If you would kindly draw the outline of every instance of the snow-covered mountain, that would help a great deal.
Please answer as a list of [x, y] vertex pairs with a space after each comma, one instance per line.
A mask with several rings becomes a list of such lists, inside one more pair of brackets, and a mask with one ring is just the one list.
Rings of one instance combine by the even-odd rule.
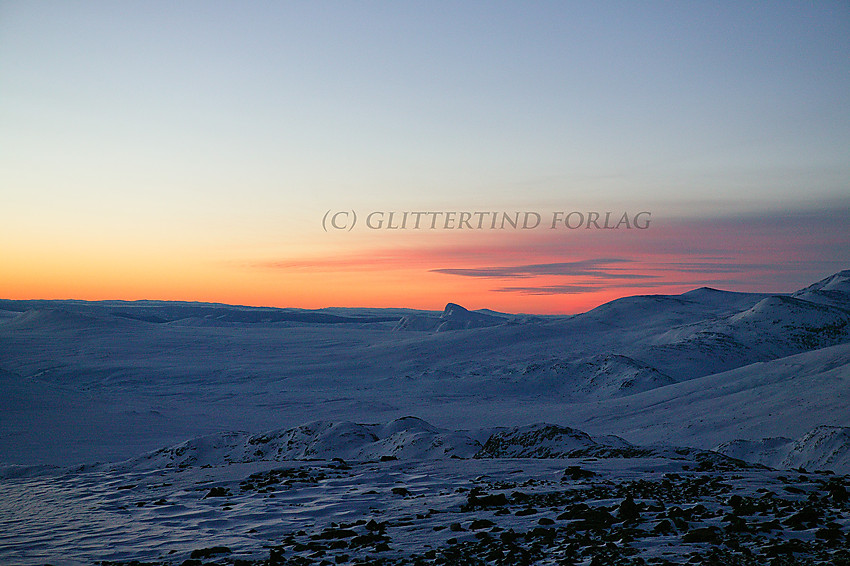
[[793, 297], [816, 303], [826, 304], [846, 309], [850, 309], [850, 270], [844, 270], [828, 277], [794, 293]]
[[798, 438], [819, 425], [850, 426], [850, 344], [842, 344], [765, 362], [752, 364], [732, 370], [658, 388], [630, 396], [606, 400], [592, 405], [571, 405], [572, 423], [593, 434], [605, 433], [616, 434], [636, 443], [662, 442], [708, 448], [733, 440], [756, 440], [773, 437]]
[[658, 344], [688, 346], [693, 343], [704, 343], [712, 341], [727, 350], [749, 352], [770, 359], [843, 342], [847, 339], [850, 313], [840, 308], [827, 306], [791, 297], [777, 295], [764, 298], [748, 309], [723, 318], [681, 326], [659, 336]]
[[[703, 288], [678, 295], [626, 297], [576, 316], [524, 317], [467, 309], [450, 302], [441, 313], [403, 309], [326, 309], [312, 311], [169, 302], [0, 301], [0, 373], [9, 410], [0, 415], [0, 462], [53, 463], [124, 458], [191, 438], [234, 430], [282, 430], [309, 422], [377, 422], [415, 414], [445, 429], [522, 425], [542, 419], [599, 434], [618, 434], [633, 442], [660, 440], [706, 448], [737, 439], [754, 440], [770, 436], [796, 438], [819, 425], [850, 426], [850, 419], [837, 400], [844, 399], [850, 303], [846, 302], [847, 272], [842, 272], [791, 295], [739, 293]], [[749, 431], [737, 416], [748, 415]], [[806, 414], [818, 420], [800, 421]]]
[[403, 316], [396, 326], [396, 330], [430, 331], [441, 332], [466, 329], [489, 327], [504, 324], [514, 317], [504, 315], [470, 311], [463, 307], [454, 303], [448, 303], [439, 317], [431, 316], [424, 314], [412, 314]]

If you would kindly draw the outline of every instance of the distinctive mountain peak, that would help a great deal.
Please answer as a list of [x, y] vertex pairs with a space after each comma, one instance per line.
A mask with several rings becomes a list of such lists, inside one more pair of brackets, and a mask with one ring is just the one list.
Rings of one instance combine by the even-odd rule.
[[443, 318], [467, 314], [471, 311], [455, 303], [450, 302], [446, 306], [443, 312], [442, 317]]
[[688, 292], [683, 295], [694, 294], [699, 294], [720, 293], [725, 292], [711, 287], [703, 286]]
[[503, 317], [471, 311], [455, 303], [448, 303], [440, 317], [441, 322], [437, 329], [438, 333], [440, 331], [474, 328], [492, 326], [505, 323], [505, 319]]
[[455, 303], [449, 302], [439, 317], [431, 315], [411, 315], [403, 317], [396, 326], [395, 330], [411, 330], [444, 332], [442, 331], [477, 328], [500, 325], [505, 323], [509, 317], [469, 310]]

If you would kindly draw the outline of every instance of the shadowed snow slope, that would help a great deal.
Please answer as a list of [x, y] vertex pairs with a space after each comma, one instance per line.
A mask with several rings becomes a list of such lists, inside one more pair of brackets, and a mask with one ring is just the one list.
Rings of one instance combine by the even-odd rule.
[[673, 379], [650, 366], [626, 356], [605, 354], [572, 361], [565, 360], [546, 363], [532, 363], [525, 368], [520, 382], [523, 387], [534, 387], [541, 391], [552, 390], [568, 390], [576, 396], [591, 399], [603, 399], [628, 395], [674, 383]]
[[850, 426], [850, 345], [844, 344], [763, 363], [759, 363], [591, 406], [573, 406], [570, 421], [591, 432], [608, 432], [620, 435], [634, 442], [667, 442], [708, 448], [735, 439], [756, 440], [769, 437], [798, 437], [817, 425]]
[[850, 473], [850, 427], [820, 426], [796, 440], [782, 437], [776, 438], [767, 438], [755, 441], [737, 440], [721, 444], [716, 450], [720, 453], [743, 460], [778, 468], [804, 468], [808, 470], [830, 470], [842, 473]]

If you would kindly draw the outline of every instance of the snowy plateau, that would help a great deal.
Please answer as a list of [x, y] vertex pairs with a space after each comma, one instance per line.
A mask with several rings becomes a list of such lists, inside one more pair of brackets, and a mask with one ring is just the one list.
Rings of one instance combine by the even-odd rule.
[[512, 315], [448, 304], [442, 313], [404, 309], [276, 309], [200, 303], [145, 301], [0, 301], [0, 564], [58, 566], [364, 564], [702, 564], [735, 565], [850, 564], [850, 271], [843, 271], [792, 294], [741, 293], [702, 288], [674, 296], [628, 296], [575, 316]]

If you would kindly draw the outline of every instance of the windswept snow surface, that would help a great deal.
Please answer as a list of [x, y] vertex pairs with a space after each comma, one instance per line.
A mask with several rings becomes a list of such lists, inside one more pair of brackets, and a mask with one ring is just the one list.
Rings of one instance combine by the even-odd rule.
[[[203, 558], [205, 564], [242, 565], [345, 563], [361, 564], [486, 563], [641, 563], [700, 559], [729, 564], [746, 556], [758, 564], [791, 551], [803, 560], [829, 561], [847, 556], [846, 540], [850, 527], [847, 490], [850, 479], [823, 472], [788, 474], [750, 465], [712, 452], [687, 449], [637, 447], [615, 438], [595, 440], [581, 431], [546, 423], [491, 431], [482, 445], [461, 430], [449, 433], [413, 417], [375, 425], [323, 422], [260, 435], [232, 434], [199, 438], [125, 462], [64, 469], [0, 469], [0, 563], [76, 565], [98, 563], [179, 565]], [[438, 438], [461, 450], [421, 452], [421, 445], [435, 446]]]

